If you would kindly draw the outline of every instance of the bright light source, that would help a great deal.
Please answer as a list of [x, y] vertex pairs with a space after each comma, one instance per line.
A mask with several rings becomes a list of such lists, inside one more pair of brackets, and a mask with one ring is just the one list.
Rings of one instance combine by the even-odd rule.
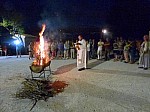
[[20, 43], [20, 41], [19, 40], [15, 40], [14, 43], [15, 45], [19, 45]]
[[104, 29], [101, 31], [105, 34], [108, 32], [106, 31], [108, 30]]

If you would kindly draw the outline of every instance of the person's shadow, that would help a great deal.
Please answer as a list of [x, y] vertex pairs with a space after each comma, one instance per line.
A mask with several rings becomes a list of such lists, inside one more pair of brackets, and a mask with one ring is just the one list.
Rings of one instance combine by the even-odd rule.
[[106, 61], [102, 60], [98, 60], [96, 61], [95, 61], [89, 64], [88, 65], [86, 69], [91, 69], [95, 67], [100, 64], [104, 63]]
[[[56, 71], [53, 71], [53, 75], [57, 75], [65, 73], [70, 71], [76, 67], [76, 63], [72, 64], [71, 64], [59, 67]], [[91, 69], [100, 64], [104, 62], [103, 60], [97, 60], [89, 64], [88, 65], [86, 69]]]

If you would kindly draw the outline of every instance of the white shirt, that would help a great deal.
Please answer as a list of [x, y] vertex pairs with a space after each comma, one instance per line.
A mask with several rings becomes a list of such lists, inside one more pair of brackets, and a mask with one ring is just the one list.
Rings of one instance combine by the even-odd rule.
[[87, 47], [87, 51], [90, 51], [90, 44], [88, 42]]
[[82, 44], [78, 46], [81, 48], [79, 49], [86, 49], [86, 42], [83, 38], [81, 41], [79, 39], [78, 43]]
[[149, 49], [149, 42], [144, 42], [144, 50], [146, 53]]
[[104, 42], [100, 42], [99, 40], [98, 45], [98, 50], [102, 50], [103, 44], [104, 46]]

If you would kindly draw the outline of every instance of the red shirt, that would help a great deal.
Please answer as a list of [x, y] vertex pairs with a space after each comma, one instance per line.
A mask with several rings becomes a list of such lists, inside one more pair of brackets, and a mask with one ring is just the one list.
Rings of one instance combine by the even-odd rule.
[[5, 45], [3, 48], [3, 51], [7, 51], [7, 47]]
[[110, 47], [110, 42], [105, 42], [104, 45], [105, 49], [109, 49]]

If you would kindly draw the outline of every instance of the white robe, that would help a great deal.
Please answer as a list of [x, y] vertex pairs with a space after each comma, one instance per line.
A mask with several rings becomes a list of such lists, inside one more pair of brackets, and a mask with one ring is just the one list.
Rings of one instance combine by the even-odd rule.
[[144, 67], [145, 68], [150, 68], [150, 46], [149, 42], [143, 42], [141, 48], [142, 46], [142, 49], [143, 53], [141, 53], [139, 61], [139, 65]]
[[150, 68], [150, 48], [149, 50], [150, 47], [149, 42], [146, 42], [144, 46], [144, 50], [145, 52], [143, 56], [144, 56], [144, 67], [146, 68]]
[[87, 62], [86, 64], [87, 60], [87, 52], [86, 41], [83, 39], [80, 41], [77, 42], [81, 44], [82, 45], [78, 45], [80, 49], [77, 50], [77, 68], [79, 69], [83, 68], [87, 68]]
[[144, 43], [145, 45], [144, 41], [141, 45], [140, 52], [139, 62], [139, 66], [142, 67], [144, 66]]

